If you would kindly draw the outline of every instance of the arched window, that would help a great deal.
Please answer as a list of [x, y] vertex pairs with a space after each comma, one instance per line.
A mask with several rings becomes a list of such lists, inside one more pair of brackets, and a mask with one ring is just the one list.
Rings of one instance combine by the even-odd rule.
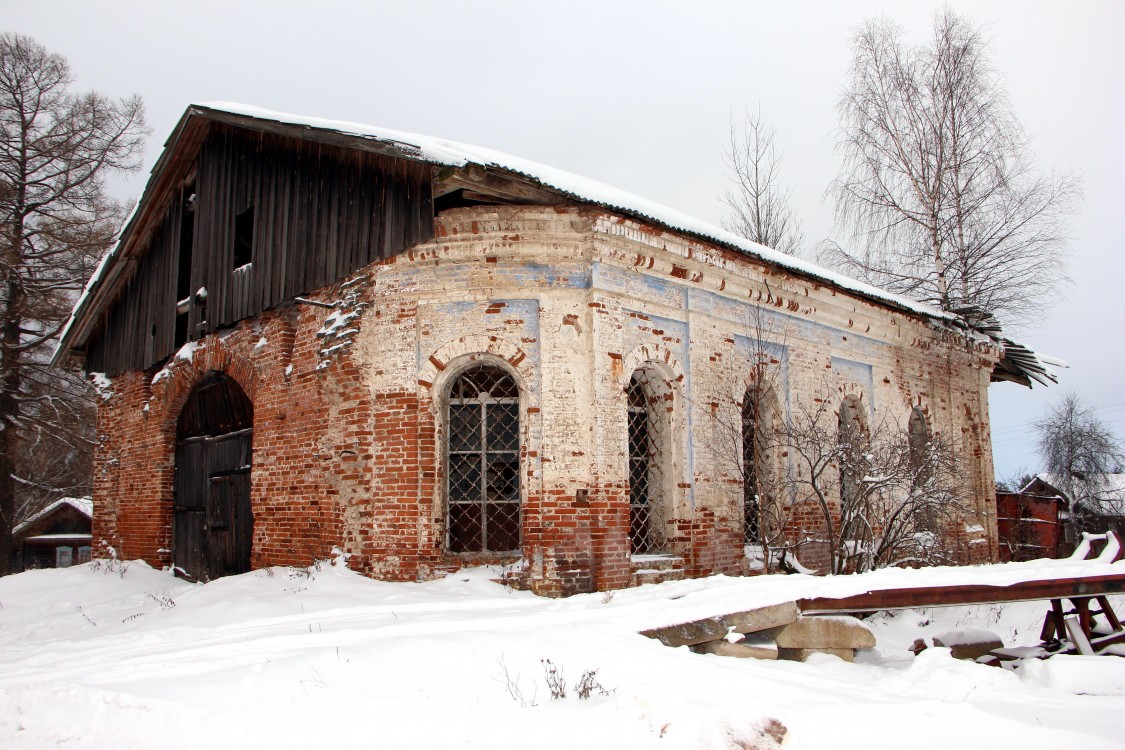
[[518, 387], [512, 377], [501, 368], [489, 365], [476, 365], [462, 372], [452, 383], [447, 401], [447, 548], [455, 553], [518, 551], [520, 545], [520, 449], [521, 431]]
[[759, 385], [752, 385], [744, 394], [741, 408], [743, 504], [744, 516], [743, 531], [744, 545], [759, 545], [777, 531], [770, 520], [777, 521], [775, 510], [771, 505], [776, 485], [772, 485], [779, 467], [775, 465], [776, 455], [770, 451], [770, 442], [777, 437], [779, 408], [774, 392]]
[[912, 481], [915, 486], [922, 484], [928, 477], [927, 462], [927, 453], [931, 437], [930, 430], [925, 417], [921, 409], [916, 407], [912, 409], [908, 424], [908, 444], [910, 463], [913, 475]]
[[759, 412], [758, 393], [752, 389], [744, 394], [741, 418], [742, 436], [742, 465], [744, 520], [744, 544], [758, 544], [761, 536], [760, 531], [761, 512], [758, 477], [759, 463]]
[[645, 369], [638, 369], [631, 377], [628, 389], [628, 430], [630, 521], [630, 541], [632, 554], [646, 554], [662, 552], [665, 547], [664, 527], [666, 518], [666, 473], [668, 469], [670, 420], [667, 396], [671, 395], [667, 385], [658, 375]]
[[750, 388], [744, 394], [741, 416], [742, 440], [742, 462], [744, 529], [744, 544], [761, 544], [761, 472], [763, 468], [762, 412], [763, 400], [762, 393], [758, 389]]
[[861, 481], [865, 473], [866, 455], [868, 448], [867, 432], [861, 404], [857, 398], [850, 396], [841, 401], [838, 417], [838, 430], [837, 437], [840, 448], [840, 478], [841, 510], [846, 526], [843, 530], [845, 537], [852, 538], [860, 529], [852, 527], [851, 520], [862, 521], [862, 511], [857, 505], [861, 502]]

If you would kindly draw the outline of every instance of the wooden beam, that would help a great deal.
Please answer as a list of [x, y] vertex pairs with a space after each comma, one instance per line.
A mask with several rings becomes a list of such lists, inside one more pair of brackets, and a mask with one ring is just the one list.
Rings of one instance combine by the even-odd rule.
[[1125, 574], [1102, 575], [1059, 579], [1026, 581], [1005, 586], [971, 585], [907, 588], [869, 591], [861, 594], [840, 598], [818, 597], [800, 599], [796, 602], [804, 614], [824, 614], [836, 612], [872, 612], [884, 610], [926, 607], [956, 606], [982, 603], [1048, 600], [1125, 593]]
[[465, 189], [467, 196], [474, 193], [478, 198], [497, 199], [511, 203], [547, 205], [573, 202], [558, 191], [544, 187], [526, 179], [506, 173], [497, 173], [475, 165], [466, 168], [440, 174], [435, 179], [434, 195], [439, 195], [448, 193], [458, 189]]

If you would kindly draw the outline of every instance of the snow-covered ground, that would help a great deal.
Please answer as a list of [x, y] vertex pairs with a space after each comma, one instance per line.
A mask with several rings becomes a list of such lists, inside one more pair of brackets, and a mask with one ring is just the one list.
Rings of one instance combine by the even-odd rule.
[[[328, 563], [306, 570], [274, 568], [193, 586], [138, 562], [29, 572], [0, 579], [0, 748], [17, 748], [461, 748], [769, 748], [784, 726], [784, 748], [1123, 748], [1125, 658], [1058, 656], [1011, 671], [953, 660], [946, 649], [930, 648], [915, 658], [906, 648], [916, 639], [951, 630], [988, 629], [1002, 636], [1006, 646], [1036, 642], [1046, 604], [1034, 603], [911, 611], [869, 618], [878, 646], [851, 664], [826, 655], [805, 663], [758, 661], [699, 655], [637, 635], [636, 630], [713, 614], [807, 596], [840, 595], [887, 585], [925, 585], [1032, 576], [1035, 565], [878, 573], [865, 576], [710, 578], [551, 601], [493, 583], [494, 571], [476, 568], [430, 583], [380, 583]], [[546, 679], [552, 665], [567, 682], [567, 697], [553, 700]], [[585, 701], [575, 691], [584, 673], [594, 670], [597, 687]]]

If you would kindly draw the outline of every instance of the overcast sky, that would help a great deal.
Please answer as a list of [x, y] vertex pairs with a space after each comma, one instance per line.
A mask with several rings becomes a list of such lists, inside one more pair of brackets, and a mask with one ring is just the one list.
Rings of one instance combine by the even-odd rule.
[[[784, 156], [782, 172], [810, 242], [836, 236], [823, 191], [838, 169], [832, 148], [836, 101], [845, 82], [851, 33], [867, 16], [893, 17], [917, 42], [927, 39], [937, 2], [654, 2], [410, 2], [238, 2], [87, 2], [0, 0], [0, 28], [29, 35], [70, 60], [79, 87], [117, 96], [139, 93], [145, 100], [152, 129], [145, 174], [113, 186], [121, 199], [136, 199], [167, 135], [189, 102], [224, 100], [435, 135], [505, 151], [603, 181], [719, 224], [724, 212], [719, 197], [728, 185], [721, 154], [731, 119], [756, 108], [775, 127]], [[1070, 284], [1043, 278], [1043, 296], [1057, 303], [1047, 318], [1016, 333], [1033, 348], [1069, 361], [1058, 388], [1028, 390], [1005, 382], [990, 388], [997, 474], [1039, 469], [1030, 423], [1066, 389], [1079, 392], [1119, 434], [1125, 437], [1125, 261], [1119, 229], [1125, 192], [1125, 2], [1078, 0], [1067, 2], [950, 2], [985, 28], [994, 56], [1042, 168], [1081, 173], [1086, 199], [1072, 226]]]

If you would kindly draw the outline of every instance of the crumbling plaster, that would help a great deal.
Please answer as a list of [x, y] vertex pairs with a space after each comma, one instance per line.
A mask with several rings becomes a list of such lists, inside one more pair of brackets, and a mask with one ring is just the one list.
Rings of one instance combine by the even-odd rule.
[[[417, 385], [417, 395], [435, 425], [434, 447], [442, 445], [442, 389], [459, 362], [484, 356], [516, 369], [523, 394], [525, 465], [525, 537], [540, 544], [527, 561], [531, 581], [552, 579], [551, 559], [581, 556], [591, 530], [572, 506], [579, 489], [620, 502], [627, 490], [624, 392], [633, 371], [645, 365], [657, 367], [670, 386], [672, 416], [670, 551], [685, 557], [692, 572], [738, 572], [741, 494], [731, 481], [712, 481], [731, 474], [708, 448], [715, 442], [705, 405], [731, 400], [732, 382], [745, 385], [756, 331], [751, 322], [765, 320], [766, 336], [782, 370], [782, 404], [798, 399], [858, 396], [873, 418], [883, 411], [904, 424], [912, 406], [922, 406], [935, 432], [958, 434], [973, 467], [968, 476], [981, 516], [967, 521], [990, 529], [992, 485], [986, 431], [988, 373], [997, 352], [981, 342], [722, 250], [594, 210], [502, 207], [455, 210], [441, 215], [436, 239], [377, 270], [374, 308], [383, 310], [390, 299], [414, 306], [414, 319], [390, 316], [365, 321], [355, 349], [375, 396]], [[429, 545], [441, 548], [443, 487], [440, 475], [422, 501], [429, 512]], [[620, 559], [606, 564], [622, 569], [628, 541], [619, 538], [607, 547]], [[984, 547], [991, 551], [996, 541], [985, 536]]]

